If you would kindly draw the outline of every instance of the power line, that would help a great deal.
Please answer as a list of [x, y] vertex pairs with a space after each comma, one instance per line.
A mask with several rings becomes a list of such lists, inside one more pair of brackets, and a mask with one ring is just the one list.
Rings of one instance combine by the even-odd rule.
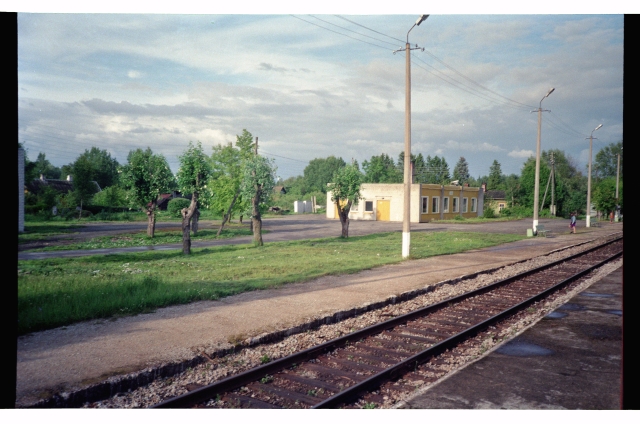
[[301, 18], [294, 15], [289, 15], [295, 18], [303, 21], [310, 24], [326, 30], [358, 41], [377, 47], [382, 48], [386, 50], [390, 50], [388, 48], [362, 40], [359, 39], [346, 34], [341, 33], [314, 23]]
[[387, 37], [405, 44], [405, 41], [388, 35], [362, 25], [339, 15], [333, 15], [339, 18], [344, 20], [361, 27], [373, 32]]
[[395, 47], [396, 45], [390, 42], [378, 39], [349, 29], [327, 21], [317, 17], [313, 15], [308, 15], [316, 19], [344, 30], [360, 35], [364, 37], [370, 38], [374, 40], [389, 44], [394, 46]]

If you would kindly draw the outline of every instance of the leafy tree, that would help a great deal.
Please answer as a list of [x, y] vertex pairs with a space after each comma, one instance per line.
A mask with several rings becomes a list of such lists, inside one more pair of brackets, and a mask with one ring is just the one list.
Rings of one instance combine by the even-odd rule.
[[97, 205], [113, 207], [128, 207], [127, 197], [127, 193], [121, 186], [117, 185], [112, 185], [95, 194], [93, 198], [93, 204]]
[[[520, 178], [520, 184], [519, 203], [526, 208], [533, 208], [535, 193], [535, 171], [536, 161], [534, 157], [530, 157], [523, 166]], [[541, 160], [540, 165], [540, 181], [539, 185], [544, 191], [544, 187], [550, 174], [550, 170], [546, 162]], [[540, 196], [540, 203], [542, 200], [542, 196]], [[550, 198], [547, 199], [550, 203]]]
[[[73, 187], [73, 194], [82, 211], [82, 206], [88, 204], [94, 195], [99, 191], [98, 188], [92, 179], [93, 165], [88, 157], [81, 156], [74, 162]], [[80, 217], [82, 213], [80, 210]]]
[[623, 169], [623, 154], [622, 156], [623, 148], [622, 141], [616, 143], [612, 143], [602, 149], [596, 154], [593, 166], [594, 170], [600, 178], [615, 177], [617, 176], [617, 168], [618, 154], [620, 154], [620, 178], [622, 181]]
[[362, 175], [357, 166], [355, 165], [348, 165], [336, 171], [329, 186], [329, 190], [331, 190], [331, 198], [337, 208], [342, 228], [341, 237], [348, 238], [349, 216], [350, 209], [354, 202], [361, 199], [360, 190]]
[[47, 179], [59, 179], [61, 172], [60, 168], [53, 166], [46, 158], [45, 153], [40, 152], [35, 162], [35, 171], [39, 177], [39, 175], [43, 175]]
[[243, 171], [243, 161], [254, 155], [253, 135], [244, 128], [242, 134], [236, 136], [235, 148], [232, 143], [214, 146], [211, 158], [211, 180], [209, 186], [213, 196], [209, 203], [210, 209], [224, 217], [218, 232], [219, 236], [225, 224], [237, 213], [241, 214], [249, 207], [249, 199], [241, 198], [240, 193]]
[[460, 185], [470, 180], [470, 176], [468, 167], [468, 163], [464, 157], [460, 157], [454, 168], [453, 175], [453, 179], [458, 181]]
[[501, 167], [500, 163], [496, 160], [494, 160], [490, 168], [488, 179], [488, 189], [497, 190], [503, 187], [504, 177], [502, 174]]
[[511, 174], [505, 178], [504, 184], [505, 198], [506, 201], [510, 201], [510, 207], [514, 207], [516, 203], [516, 198], [519, 194], [521, 189], [519, 176], [515, 174]]
[[[586, 207], [587, 178], [578, 170], [578, 166], [574, 159], [564, 153], [564, 151], [557, 149], [552, 149], [541, 153], [541, 162], [551, 165], [552, 157], [554, 164], [555, 194], [557, 213], [559, 215], [568, 217], [572, 211], [579, 211]], [[547, 180], [542, 178], [541, 185], [541, 190], [544, 190]]]
[[208, 157], [204, 154], [200, 141], [195, 147], [190, 141], [187, 150], [179, 157], [180, 163], [180, 167], [177, 173], [176, 178], [178, 186], [182, 193], [192, 196], [190, 206], [181, 210], [182, 221], [183, 243], [183, 252], [186, 256], [191, 253], [190, 249], [191, 245], [190, 232], [193, 219], [193, 229], [194, 235], [197, 234], [197, 225], [199, 213], [197, 206], [200, 193], [205, 189], [211, 173], [211, 168]]
[[63, 167], [62, 171], [66, 171], [74, 177], [74, 186], [77, 180], [76, 175], [77, 171], [75, 169], [79, 160], [85, 164], [89, 164], [88, 173], [88, 177], [91, 181], [96, 181], [101, 189], [118, 183], [118, 169], [119, 165], [116, 159], [111, 157], [110, 153], [105, 150], [101, 150], [94, 146], [90, 150], [87, 150], [78, 157], [75, 162], [67, 167]]
[[369, 161], [365, 160], [362, 165], [363, 171], [364, 171], [363, 182], [370, 183], [399, 183], [403, 182], [403, 174], [395, 165], [393, 159], [383, 152], [380, 156], [372, 156]]
[[592, 199], [594, 204], [599, 211], [607, 213], [615, 210], [618, 204], [622, 207], [623, 203], [622, 192], [622, 183], [619, 187], [619, 201], [616, 201], [615, 195], [616, 191], [616, 177], [608, 177], [598, 182], [595, 186], [592, 195]]
[[275, 177], [276, 168], [274, 162], [257, 154], [246, 159], [243, 164], [243, 177], [241, 187], [241, 196], [246, 199], [251, 199], [251, 206], [245, 212], [251, 216], [254, 239], [254, 245], [259, 246], [263, 245], [261, 230], [262, 226], [261, 213], [261, 209], [265, 209], [275, 186], [276, 176]]
[[305, 191], [307, 192], [316, 191], [327, 192], [327, 184], [331, 181], [333, 176], [337, 170], [347, 165], [342, 158], [337, 158], [333, 156], [330, 156], [326, 158], [318, 158], [311, 160], [304, 170], [305, 186]]
[[451, 178], [450, 174], [449, 167], [444, 157], [441, 158], [436, 155], [432, 158], [429, 154], [426, 160], [426, 164], [425, 177], [422, 179], [416, 181], [433, 184], [449, 184]]
[[174, 178], [172, 173], [164, 156], [160, 154], [154, 154], [149, 147], [145, 150], [139, 149], [129, 151], [127, 158], [128, 163], [122, 168], [122, 181], [125, 187], [129, 189], [135, 203], [144, 210], [148, 218], [147, 236], [154, 237], [155, 225], [155, 214], [157, 206], [157, 200], [159, 195], [168, 191], [174, 183]]

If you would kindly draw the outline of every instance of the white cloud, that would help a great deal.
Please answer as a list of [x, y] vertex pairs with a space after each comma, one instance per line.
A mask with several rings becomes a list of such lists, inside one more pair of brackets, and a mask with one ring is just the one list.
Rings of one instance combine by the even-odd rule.
[[509, 157], [526, 159], [532, 156], [534, 156], [535, 153], [531, 150], [527, 150], [521, 149], [523, 150], [514, 150], [508, 153]]

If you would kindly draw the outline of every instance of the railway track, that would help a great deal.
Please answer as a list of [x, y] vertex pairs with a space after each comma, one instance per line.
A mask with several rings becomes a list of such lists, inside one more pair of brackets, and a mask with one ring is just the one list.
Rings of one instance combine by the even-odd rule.
[[430, 373], [436, 380], [438, 365], [446, 361], [446, 355], [456, 355], [455, 348], [471, 338], [495, 326], [564, 287], [578, 281], [593, 270], [622, 255], [622, 237], [578, 254], [514, 276], [358, 331], [252, 369], [158, 404], [153, 408], [185, 408], [192, 407], [235, 408], [326, 408], [353, 407], [355, 402], [364, 407], [380, 402], [383, 396], [381, 388], [387, 393], [391, 390], [402, 390], [414, 380], [424, 380]]

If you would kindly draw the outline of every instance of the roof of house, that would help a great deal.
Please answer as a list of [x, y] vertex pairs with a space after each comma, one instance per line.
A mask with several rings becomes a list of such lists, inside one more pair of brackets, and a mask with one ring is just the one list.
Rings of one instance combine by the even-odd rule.
[[490, 198], [496, 200], [501, 199], [505, 199], [506, 197], [505, 195], [505, 191], [501, 190], [487, 190], [485, 194], [485, 198]]
[[[46, 179], [35, 179], [26, 184], [27, 191], [37, 194], [45, 187], [47, 186], [52, 188], [60, 193], [65, 194], [74, 190], [73, 181], [64, 180]], [[91, 181], [96, 185], [97, 192], [101, 191], [101, 189], [97, 182]]]
[[283, 186], [275, 186], [273, 190], [275, 191], [273, 192], [281, 192], [286, 193], [286, 188]]

